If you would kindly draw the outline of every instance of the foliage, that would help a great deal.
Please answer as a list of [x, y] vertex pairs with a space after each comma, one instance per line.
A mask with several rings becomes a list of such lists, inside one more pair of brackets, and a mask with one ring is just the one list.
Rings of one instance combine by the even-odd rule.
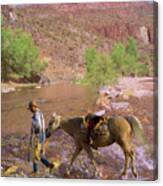
[[118, 75], [113, 67], [113, 63], [112, 60], [109, 55], [95, 51], [97, 50], [93, 48], [88, 48], [90, 49], [87, 49], [85, 54], [86, 66], [86, 74], [84, 79], [82, 82], [96, 86], [107, 84], [108, 82], [112, 83], [116, 81]]
[[2, 77], [5, 81], [9, 79], [11, 74], [16, 74], [18, 77], [23, 78], [29, 78], [34, 76], [43, 70], [47, 65], [45, 62], [41, 61], [38, 48], [35, 45], [30, 35], [18, 29], [13, 30], [10, 28], [3, 28], [2, 31]]
[[85, 54], [86, 68], [86, 73], [84, 79], [81, 81], [88, 84], [91, 84], [97, 86], [103, 85], [109, 83], [114, 83], [117, 79], [118, 76], [123, 75], [127, 76], [130, 75], [136, 75], [138, 76], [145, 75], [149, 74], [149, 69], [147, 64], [140, 63], [140, 57], [136, 41], [132, 38], [130, 38], [126, 46], [123, 43], [119, 42], [114, 45], [111, 54], [106, 54], [98, 52], [95, 48], [89, 48], [87, 49]]
[[127, 46], [126, 46], [122, 43], [116, 43], [113, 48], [112, 52], [111, 57], [114, 63], [115, 67], [117, 70], [117, 72], [123, 75], [136, 75], [140, 76], [143, 75], [147, 75], [148, 73], [148, 66], [145, 64], [139, 62], [140, 60], [140, 56], [137, 48], [137, 44], [135, 40], [136, 39], [130, 38], [128, 41]]

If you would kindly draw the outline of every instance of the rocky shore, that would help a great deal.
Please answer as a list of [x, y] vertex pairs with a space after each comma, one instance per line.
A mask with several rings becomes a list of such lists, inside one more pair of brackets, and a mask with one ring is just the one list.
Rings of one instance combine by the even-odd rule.
[[120, 78], [116, 86], [108, 86], [102, 87], [99, 91], [99, 96], [96, 102], [96, 103], [99, 107], [104, 109], [109, 112], [115, 111], [115, 112], [120, 109], [130, 109], [131, 111], [130, 103], [129, 103], [132, 98], [135, 99], [142, 99], [145, 97], [152, 97], [157, 94], [157, 90], [155, 90], [155, 88], [157, 85], [157, 80], [151, 77], [122, 77], [124, 78]]
[[9, 82], [3, 83], [1, 83], [1, 93], [8, 93], [16, 91], [19, 91], [23, 88], [31, 88], [36, 87], [39, 85], [36, 83], [17, 83], [10, 81]]

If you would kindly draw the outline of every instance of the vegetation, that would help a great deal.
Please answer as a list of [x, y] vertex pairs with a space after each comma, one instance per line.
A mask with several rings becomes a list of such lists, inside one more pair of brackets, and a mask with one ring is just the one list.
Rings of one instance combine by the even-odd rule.
[[87, 49], [85, 54], [86, 66], [86, 73], [85, 78], [81, 81], [88, 84], [91, 84], [95, 86], [107, 84], [108, 82], [113, 83], [116, 81], [117, 77], [118, 73], [117, 75], [115, 68], [114, 67], [113, 61], [109, 55], [96, 51], [96, 49], [92, 48], [88, 48], [90, 49]]
[[122, 43], [116, 43], [113, 47], [112, 54], [111, 52], [111, 57], [115, 65], [115, 66], [117, 73], [121, 74], [122, 75], [135, 75], [140, 76], [149, 74], [148, 73], [148, 66], [139, 62], [140, 60], [140, 56], [135, 39], [131, 38], [128, 41], [127, 46], [126, 46]]
[[28, 34], [19, 29], [14, 30], [10, 28], [3, 28], [2, 31], [2, 79], [5, 81], [9, 79], [13, 76], [19, 78], [31, 78], [37, 75], [47, 66], [46, 62], [41, 61], [38, 48], [36, 47], [33, 41], [31, 36]]
[[132, 38], [130, 38], [126, 46], [123, 43], [119, 42], [114, 45], [111, 54], [106, 54], [98, 52], [95, 48], [91, 48], [87, 49], [85, 54], [86, 68], [86, 73], [84, 79], [81, 81], [88, 84], [94, 84], [92, 85], [98, 86], [103, 85], [109, 83], [114, 83], [117, 79], [118, 76], [126, 75], [136, 75], [138, 76], [147, 75], [149, 72], [147, 64], [143, 64], [139, 62], [140, 60], [140, 55], [138, 50], [136, 41]]

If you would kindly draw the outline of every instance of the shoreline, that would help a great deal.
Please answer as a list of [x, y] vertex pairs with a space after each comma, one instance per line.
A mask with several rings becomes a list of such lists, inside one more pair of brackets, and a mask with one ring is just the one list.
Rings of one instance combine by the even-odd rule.
[[[75, 81], [67, 81], [63, 80], [59, 80], [57, 81], [53, 81], [48, 83], [48, 84], [32, 83], [18, 83], [11, 81], [10, 81], [3, 83], [1, 81], [1, 93], [4, 93], [2, 94], [18, 91], [21, 89], [26, 88], [39, 88], [44, 87], [49, 85], [53, 85], [55, 84], [69, 82], [67, 83], [72, 83]], [[123, 82], [124, 84], [123, 80], [128, 78], [133, 79], [136, 81], [139, 80], [143, 79], [143, 81], [152, 81], [154, 82], [158, 80], [154, 77], [133, 77], [135, 78], [127, 77], [122, 77], [118, 80], [118, 84], [119, 82], [121, 85], [121, 81], [123, 85]], [[108, 85], [104, 86], [107, 87], [111, 87]], [[118, 85], [113, 85], [113, 87], [115, 87]], [[99, 94], [101, 88], [99, 88]], [[78, 84], [78, 85], [80, 84], [76, 83], [74, 84]], [[127, 87], [130, 88], [130, 87], [131, 86]], [[126, 86], [126, 83], [125, 84]]]
[[6, 93], [14, 92], [23, 88], [33, 88], [38, 86], [40, 84], [36, 83], [16, 83], [14, 82], [11, 81], [3, 83], [1, 81], [1, 93], [5, 94]]

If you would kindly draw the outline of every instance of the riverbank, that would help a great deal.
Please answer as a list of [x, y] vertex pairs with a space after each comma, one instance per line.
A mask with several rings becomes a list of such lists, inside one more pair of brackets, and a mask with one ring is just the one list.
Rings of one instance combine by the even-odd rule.
[[119, 79], [117, 84], [113, 86], [108, 86], [102, 87], [99, 91], [99, 96], [96, 103], [98, 105], [106, 110], [110, 111], [116, 109], [114, 110], [121, 108], [126, 108], [130, 105], [126, 102], [131, 98], [133, 97], [139, 99], [140, 99], [144, 97], [150, 97], [156, 95], [157, 95], [157, 79], [155, 79], [152, 77], [123, 77]]
[[9, 82], [1, 83], [1, 93], [6, 93], [13, 92], [17, 90], [18, 90], [18, 91], [24, 88], [33, 88], [38, 86], [38, 84], [36, 83], [17, 83], [10, 81]]

